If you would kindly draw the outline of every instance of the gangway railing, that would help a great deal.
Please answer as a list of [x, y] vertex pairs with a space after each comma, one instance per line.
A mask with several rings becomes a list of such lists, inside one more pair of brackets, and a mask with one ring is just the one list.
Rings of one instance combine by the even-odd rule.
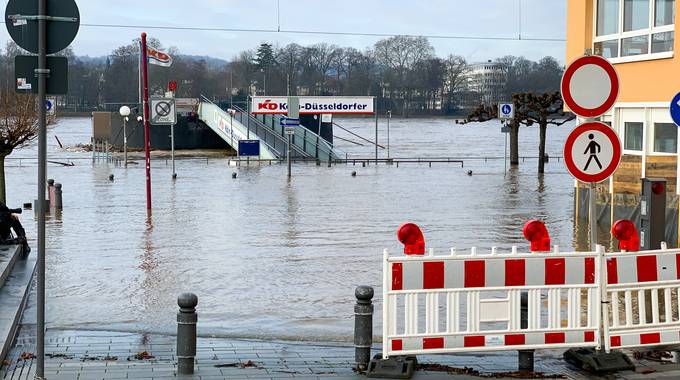
[[[317, 134], [303, 127], [296, 128], [292, 137], [293, 147], [296, 147], [310, 157], [325, 161], [332, 161], [340, 158], [342, 154], [324, 139]], [[280, 125], [280, 115], [260, 114], [259, 115], [251, 116], [251, 120], [256, 120], [259, 124], [272, 131], [276, 134], [282, 137], [286, 138], [284, 127]], [[236, 111], [242, 113], [247, 114], [247, 112], [236, 106], [232, 106]]]
[[[248, 113], [239, 107], [235, 106], [232, 106], [235, 112], [234, 117], [243, 125], [254, 128], [255, 133], [259, 136], [264, 136], [271, 143], [272, 141], [274, 146], [278, 151], [281, 147], [283, 148], [281, 158], [286, 157], [287, 137], [270, 128], [261, 121], [254, 117], [248, 115]], [[291, 147], [293, 157], [312, 158], [314, 157], [309, 154], [295, 144], [294, 138]], [[251, 124], [247, 124], [250, 120]]]
[[[216, 132], [233, 148], [238, 151], [238, 141], [244, 139], [258, 139], [263, 146], [261, 158], [269, 159], [272, 158], [284, 158], [286, 154], [286, 142], [274, 135], [263, 128], [252, 130], [245, 125], [237, 115], [232, 115], [222, 109], [205, 96], [201, 95], [200, 116], [203, 121]], [[229, 129], [226, 128], [226, 124], [229, 124]]]

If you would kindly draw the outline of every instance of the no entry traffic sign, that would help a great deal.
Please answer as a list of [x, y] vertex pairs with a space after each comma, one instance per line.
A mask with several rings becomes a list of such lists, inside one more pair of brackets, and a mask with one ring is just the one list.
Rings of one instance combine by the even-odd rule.
[[584, 56], [574, 61], [566, 70], [563, 76], [561, 86], [562, 96], [567, 107], [574, 113], [581, 117], [590, 118], [596, 117], [605, 113], [615, 104], [619, 91], [619, 80], [615, 69], [607, 60], [599, 56]]
[[587, 183], [597, 183], [606, 179], [614, 173], [620, 163], [622, 150], [619, 138], [615, 131], [605, 124], [598, 122], [588, 122], [578, 126], [569, 134], [564, 147], [564, 158], [567, 169], [577, 180]]

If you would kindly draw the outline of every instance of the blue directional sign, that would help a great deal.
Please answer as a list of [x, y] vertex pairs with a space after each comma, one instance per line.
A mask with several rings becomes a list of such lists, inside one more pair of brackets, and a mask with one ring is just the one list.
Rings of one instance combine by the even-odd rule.
[[260, 156], [260, 140], [239, 140], [238, 145], [238, 155], [242, 157], [255, 157]]
[[295, 118], [281, 117], [280, 121], [280, 125], [283, 126], [299, 126], [300, 124], [299, 118]]
[[674, 122], [677, 126], [680, 126], [680, 93], [678, 93], [672, 100], [669, 109], [670, 107], [670, 113], [672, 118]]

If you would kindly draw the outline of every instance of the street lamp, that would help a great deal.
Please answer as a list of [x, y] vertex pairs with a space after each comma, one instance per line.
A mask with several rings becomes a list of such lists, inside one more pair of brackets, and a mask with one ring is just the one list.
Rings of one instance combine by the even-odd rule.
[[124, 144], [124, 161], [125, 161], [124, 165], [126, 168], [128, 163], [127, 152], [127, 141], [126, 124], [131, 111], [129, 107], [127, 106], [122, 106], [119, 110], [120, 115], [123, 117], [123, 122]]
[[233, 138], [233, 117], [236, 112], [234, 109], [228, 107], [227, 112], [230, 116], [230, 129], [231, 143], [232, 149], [234, 145]]
[[389, 160], [390, 156], [390, 123], [392, 115], [392, 111], [388, 109], [387, 113], [388, 117], [387, 126], [387, 157]]
[[266, 96], [266, 73], [264, 69], [261, 69], [261, 71], [263, 74], [263, 96]]

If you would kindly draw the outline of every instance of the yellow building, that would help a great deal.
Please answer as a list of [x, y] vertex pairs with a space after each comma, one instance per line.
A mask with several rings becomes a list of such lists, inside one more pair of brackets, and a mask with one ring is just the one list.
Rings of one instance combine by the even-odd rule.
[[603, 183], [600, 190], [612, 194], [640, 194], [640, 179], [644, 177], [662, 177], [667, 179], [669, 194], [676, 194], [680, 188], [677, 161], [678, 154], [679, 128], [673, 124], [669, 111], [670, 100], [680, 91], [680, 56], [674, 53], [680, 51], [680, 47], [674, 37], [674, 30], [680, 19], [676, 13], [674, 0], [567, 0], [568, 6], [566, 60], [568, 64], [588, 51], [607, 58], [614, 64], [620, 79], [620, 90], [617, 105], [601, 119], [617, 130], [624, 148], [624, 157], [618, 170], [609, 182]]

